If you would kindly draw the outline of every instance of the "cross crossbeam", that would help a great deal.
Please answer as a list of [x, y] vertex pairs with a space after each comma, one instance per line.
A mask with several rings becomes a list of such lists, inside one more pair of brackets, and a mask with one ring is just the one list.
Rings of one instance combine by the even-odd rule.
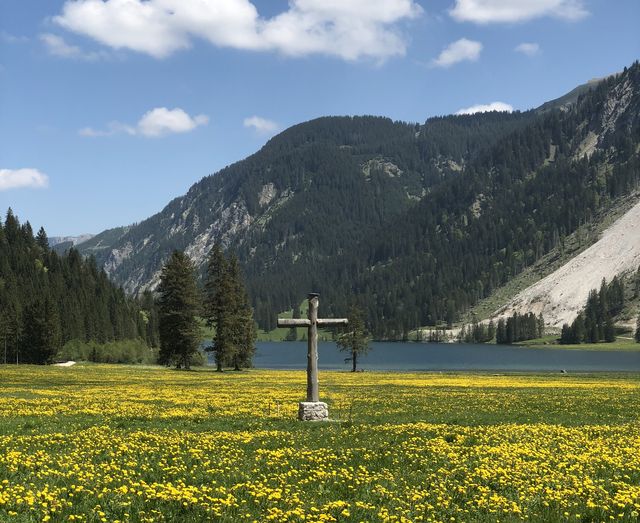
[[317, 347], [318, 335], [317, 331], [318, 327], [342, 325], [348, 324], [348, 318], [326, 319], [318, 318], [319, 296], [316, 292], [308, 294], [308, 319], [278, 319], [277, 322], [278, 327], [308, 327], [307, 376], [307, 402], [319, 402], [318, 377], [318, 354]]

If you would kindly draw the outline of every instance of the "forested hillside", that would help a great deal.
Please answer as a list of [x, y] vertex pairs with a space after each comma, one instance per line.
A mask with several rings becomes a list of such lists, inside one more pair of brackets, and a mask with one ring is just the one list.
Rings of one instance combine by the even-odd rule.
[[21, 225], [10, 209], [3, 225], [0, 221], [0, 362], [19, 362], [42, 363], [50, 362], [65, 343], [71, 340], [104, 342], [137, 338], [152, 339], [146, 320], [147, 316], [135, 300], [125, 296], [124, 292], [113, 284], [102, 270], [97, 268], [94, 259], [85, 259], [73, 248], [65, 256], [60, 256], [50, 248], [45, 230], [41, 228], [35, 237], [28, 221]]
[[321, 292], [324, 312], [343, 313], [354, 298], [363, 303], [376, 336], [399, 337], [417, 326], [454, 321], [461, 312], [537, 260], [598, 211], [612, 205], [636, 186], [640, 170], [639, 158], [640, 68], [637, 62], [623, 72], [597, 83], [571, 105], [521, 113], [491, 113], [433, 118], [419, 126], [377, 117], [328, 117], [297, 125], [270, 140], [259, 152], [204, 179], [156, 215], [135, 226], [108, 231], [79, 246], [84, 254], [93, 254], [111, 277], [133, 294], [157, 285], [160, 267], [173, 248], [183, 249], [202, 267], [210, 247], [217, 241], [237, 252], [246, 274], [248, 287], [261, 327], [273, 328], [277, 313], [294, 307], [310, 290]]

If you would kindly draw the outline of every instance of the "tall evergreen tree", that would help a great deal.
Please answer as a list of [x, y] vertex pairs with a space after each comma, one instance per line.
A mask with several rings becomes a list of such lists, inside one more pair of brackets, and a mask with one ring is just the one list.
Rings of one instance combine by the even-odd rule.
[[255, 350], [255, 341], [257, 337], [257, 333], [253, 316], [253, 310], [250, 305], [249, 299], [242, 278], [238, 258], [233, 254], [231, 254], [228, 261], [229, 273], [229, 277], [232, 284], [232, 302], [229, 306], [231, 317], [233, 338], [232, 363], [235, 371], [252, 366], [252, 361]]
[[228, 263], [225, 257], [220, 244], [216, 243], [209, 253], [205, 286], [204, 315], [208, 326], [212, 327], [214, 331], [211, 350], [213, 351], [218, 372], [221, 372], [228, 359], [231, 352], [231, 340], [228, 315], [226, 313], [228, 305], [232, 298], [232, 286], [228, 274]]
[[49, 246], [48, 237], [43, 227], [41, 227], [38, 232], [36, 238], [36, 244], [44, 251], [42, 252], [46, 252], [49, 250]]
[[236, 255], [225, 256], [220, 245], [215, 244], [209, 255], [205, 285], [205, 301], [204, 314], [208, 325], [214, 329], [214, 334], [212, 346], [218, 371], [222, 371], [224, 366], [231, 366], [236, 370], [251, 366], [257, 334], [252, 310], [241, 275], [238, 261]]
[[24, 341], [25, 347], [29, 349], [23, 353], [23, 362], [40, 364], [51, 363], [61, 347], [60, 321], [57, 311], [52, 302], [49, 298], [38, 298], [25, 310], [24, 325]]
[[197, 319], [201, 308], [200, 295], [196, 283], [194, 266], [188, 257], [183, 252], [175, 250], [162, 270], [160, 284], [158, 288], [159, 298], [158, 302], [159, 312], [160, 353], [159, 362], [166, 365], [175, 364], [177, 368], [189, 369], [193, 358], [197, 352], [201, 339], [200, 326]]

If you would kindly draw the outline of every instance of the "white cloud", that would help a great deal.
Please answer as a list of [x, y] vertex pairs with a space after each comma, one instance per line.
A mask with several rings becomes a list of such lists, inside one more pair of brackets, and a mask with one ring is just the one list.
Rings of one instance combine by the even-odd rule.
[[115, 121], [109, 123], [106, 129], [102, 130], [97, 130], [90, 127], [86, 127], [79, 130], [80, 135], [88, 137], [94, 137], [111, 136], [117, 134], [142, 135], [148, 137], [161, 137], [169, 134], [184, 133], [189, 132], [200, 126], [208, 124], [210, 118], [203, 114], [197, 115], [192, 117], [181, 108], [168, 109], [164, 107], [159, 107], [146, 112], [139, 120], [135, 126], [130, 125]]
[[244, 119], [243, 123], [245, 127], [252, 128], [259, 133], [264, 134], [269, 134], [277, 131], [279, 127], [277, 123], [273, 121], [254, 115], [255, 116], [249, 117]]
[[440, 67], [449, 67], [454, 64], [463, 61], [476, 61], [479, 57], [481, 51], [483, 47], [480, 42], [470, 40], [463, 38], [452, 43], [443, 50], [437, 58], [433, 60], [433, 64]]
[[57, 35], [49, 33], [40, 34], [40, 39], [45, 46], [49, 54], [59, 57], [64, 58], [92, 61], [96, 60], [107, 55], [103, 53], [91, 52], [85, 52], [80, 48], [76, 46], [68, 44], [63, 38]]
[[539, 53], [540, 49], [539, 44], [535, 43], [522, 43], [516, 46], [514, 50], [528, 56], [533, 56]]
[[186, 112], [179, 108], [170, 110], [164, 107], [153, 109], [144, 114], [137, 124], [137, 132], [145, 136], [152, 137], [156, 137], [176, 133], [182, 133], [189, 132], [202, 125], [206, 125], [209, 121], [208, 115], [198, 115], [194, 117], [189, 116]]
[[461, 109], [454, 114], [459, 115], [468, 115], [478, 113], [495, 111], [502, 112], [513, 112], [513, 107], [509, 104], [502, 102], [493, 102], [489, 104], [480, 104], [476, 105], [466, 108]]
[[548, 16], [573, 21], [581, 19], [590, 13], [584, 8], [584, 0], [456, 0], [455, 6], [448, 12], [454, 19], [460, 22], [472, 22], [480, 24], [522, 22], [537, 18]]
[[14, 170], [10, 169], [0, 169], [0, 191], [21, 188], [48, 188], [49, 180], [48, 176], [34, 168], [23, 168]]
[[66, 29], [89, 37], [105, 45], [118, 49], [128, 49], [162, 58], [189, 47], [194, 37], [205, 40], [216, 46], [257, 51], [274, 51], [293, 56], [316, 54], [327, 54], [350, 60], [369, 58], [380, 60], [405, 53], [406, 43], [399, 33], [399, 23], [420, 16], [422, 10], [415, 0], [290, 0], [288, 10], [268, 19], [260, 17], [255, 5], [248, 0], [67, 0], [59, 16], [54, 17], [54, 22]]

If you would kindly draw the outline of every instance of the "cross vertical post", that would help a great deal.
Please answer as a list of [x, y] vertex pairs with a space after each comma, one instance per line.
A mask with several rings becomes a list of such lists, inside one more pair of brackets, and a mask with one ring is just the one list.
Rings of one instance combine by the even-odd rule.
[[312, 293], [308, 295], [308, 316], [310, 324], [309, 327], [307, 361], [307, 402], [319, 402], [318, 371], [317, 329], [318, 311], [319, 301], [318, 294]]
[[328, 420], [328, 411], [327, 404], [319, 401], [318, 366], [318, 327], [344, 325], [348, 324], [348, 319], [344, 318], [338, 319], [318, 319], [319, 297], [318, 293], [308, 293], [308, 319], [277, 319], [277, 327], [307, 327], [308, 331], [307, 364], [307, 386], [306, 401], [299, 404], [299, 420], [311, 421]]

